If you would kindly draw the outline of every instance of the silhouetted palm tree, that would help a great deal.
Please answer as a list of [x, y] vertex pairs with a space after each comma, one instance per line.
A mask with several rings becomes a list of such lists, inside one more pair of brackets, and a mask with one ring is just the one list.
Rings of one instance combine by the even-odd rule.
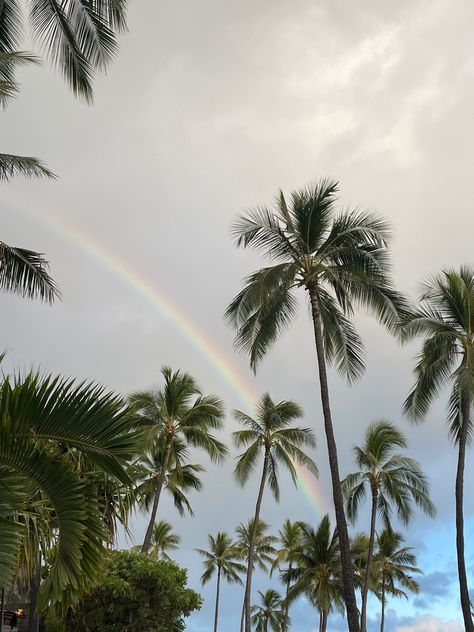
[[458, 445], [458, 458], [455, 488], [456, 522], [456, 544], [461, 606], [466, 632], [474, 632], [474, 627], [470, 607], [464, 548], [464, 525], [463, 504], [465, 457], [466, 447], [472, 433], [471, 410], [474, 397], [474, 269], [464, 265], [459, 271], [448, 270], [437, 276], [426, 281], [422, 288], [419, 307], [415, 309], [408, 319], [405, 330], [408, 339], [419, 335], [425, 338], [414, 370], [416, 382], [405, 403], [404, 410], [415, 421], [425, 417], [431, 403], [444, 384], [451, 383], [451, 395], [449, 403], [448, 422], [451, 436]]
[[283, 619], [282, 604], [282, 600], [280, 595], [275, 589], [269, 589], [264, 593], [258, 590], [261, 600], [261, 605], [252, 605], [251, 610], [251, 621], [255, 626], [255, 632], [281, 632]]
[[358, 516], [361, 504], [369, 492], [371, 497], [371, 511], [368, 554], [362, 593], [361, 620], [361, 631], [366, 632], [367, 602], [371, 576], [371, 568], [376, 529], [377, 513], [381, 516], [387, 528], [390, 528], [392, 505], [396, 510], [397, 517], [404, 525], [408, 524], [414, 513], [415, 505], [431, 516], [435, 516], [435, 508], [429, 497], [429, 486], [418, 462], [396, 451], [399, 448], [407, 448], [407, 439], [392, 423], [382, 420], [370, 425], [366, 431], [365, 440], [363, 447], [354, 447], [355, 460], [360, 471], [348, 475], [341, 484], [346, 502], [346, 512], [349, 520], [354, 523]]
[[289, 593], [289, 600], [292, 601], [303, 594], [317, 610], [319, 614], [319, 632], [326, 632], [329, 613], [335, 608], [340, 612], [344, 611], [343, 591], [339, 542], [336, 529], [331, 535], [329, 517], [325, 515], [316, 531], [308, 525], [303, 525], [303, 532], [300, 549], [295, 558], [295, 569], [294, 576], [296, 580]]
[[[272, 571], [275, 567], [280, 569], [280, 580], [284, 583], [286, 588], [285, 599], [282, 608], [283, 613], [282, 628], [282, 632], [287, 632], [289, 619], [289, 604], [288, 596], [293, 576], [293, 565], [295, 560], [295, 556], [300, 549], [302, 533], [302, 522], [291, 522], [288, 518], [283, 524], [282, 529], [279, 530], [278, 540], [281, 546], [277, 551], [276, 557], [272, 566]], [[282, 569], [282, 565], [288, 566]]]
[[272, 208], [261, 207], [247, 213], [234, 224], [233, 231], [238, 246], [254, 247], [276, 263], [252, 274], [246, 279], [244, 288], [229, 305], [226, 315], [237, 331], [236, 346], [248, 353], [253, 370], [295, 315], [297, 303], [292, 291], [302, 287], [307, 293], [312, 317], [319, 372], [319, 381], [337, 524], [340, 540], [345, 599], [350, 632], [358, 632], [359, 624], [348, 535], [341, 489], [336, 442], [331, 414], [326, 363], [335, 363], [338, 370], [350, 381], [357, 379], [364, 370], [363, 344], [350, 320], [356, 305], [370, 309], [382, 323], [392, 329], [397, 327], [404, 302], [393, 287], [389, 275], [387, 246], [389, 239], [388, 225], [374, 214], [355, 211], [336, 215], [337, 182], [322, 179], [316, 185], [292, 192], [289, 205], [281, 191]]
[[[289, 427], [292, 421], [302, 416], [302, 411], [298, 405], [289, 401], [273, 402], [267, 392], [256, 405], [256, 418], [251, 417], [240, 411], [234, 411], [234, 417], [245, 429], [232, 433], [237, 447], [246, 449], [238, 458], [234, 473], [236, 479], [241, 485], [245, 484], [262, 456], [262, 470], [254, 517], [254, 525], [258, 524], [264, 490], [268, 482], [275, 499], [279, 500], [278, 466], [283, 465], [290, 473], [296, 485], [296, 472], [293, 462], [298, 462], [308, 468], [313, 474], [317, 475], [317, 468], [313, 460], [301, 448], [306, 446], [315, 447], [315, 436], [309, 428]], [[245, 632], [251, 632], [250, 609], [252, 575], [253, 571], [253, 552], [256, 533], [251, 533], [244, 603], [245, 617]]]
[[402, 547], [404, 540], [401, 534], [394, 532], [390, 529], [386, 529], [378, 536], [378, 550], [374, 560], [380, 583], [380, 595], [382, 607], [380, 632], [384, 632], [385, 613], [386, 593], [394, 596], [407, 598], [407, 593], [402, 589], [405, 589], [415, 593], [419, 593], [419, 585], [410, 574], [415, 573], [423, 572], [415, 566], [416, 562], [416, 558], [410, 547]]
[[214, 624], [214, 632], [217, 632], [218, 624], [221, 574], [228, 583], [234, 583], [243, 584], [239, 574], [245, 573], [246, 567], [237, 561], [240, 555], [228, 534], [220, 531], [215, 537], [208, 535], [209, 546], [209, 550], [195, 549], [204, 559], [205, 570], [201, 577], [201, 581], [204, 586], [213, 576], [217, 571], [216, 599], [215, 603]]
[[[181, 537], [173, 532], [173, 528], [171, 524], [163, 520], [155, 523], [152, 536], [151, 547], [148, 554], [152, 558], [156, 560], [165, 560], [170, 561], [171, 559], [167, 552], [168, 551], [178, 549], [181, 542]], [[138, 546], [132, 547], [132, 549], [138, 552], [142, 549], [139, 544]]]
[[204, 449], [213, 461], [221, 462], [229, 450], [209, 432], [222, 427], [224, 411], [222, 401], [215, 396], [203, 396], [197, 386], [195, 381], [189, 374], [178, 371], [173, 372], [171, 368], [163, 367], [162, 372], [164, 380], [164, 388], [134, 393], [130, 397], [130, 401], [140, 416], [143, 426], [147, 427], [149, 436], [155, 441], [162, 443], [163, 457], [161, 470], [156, 482], [150, 518], [142, 548], [142, 553], [147, 553], [150, 547], [153, 529], [156, 518], [161, 492], [166, 482], [166, 478], [176, 441]]
[[[240, 523], [236, 529], [237, 539], [235, 543], [236, 549], [240, 558], [246, 561], [246, 570], [249, 564], [250, 552], [250, 546], [252, 538], [254, 543], [253, 548], [253, 568], [258, 567], [261, 571], [266, 572], [273, 562], [276, 551], [275, 546], [278, 538], [265, 532], [269, 529], [269, 525], [260, 519], [256, 523], [254, 519], [250, 519], [247, 524]], [[245, 598], [243, 601], [240, 631], [242, 632], [244, 628], [245, 618]]]

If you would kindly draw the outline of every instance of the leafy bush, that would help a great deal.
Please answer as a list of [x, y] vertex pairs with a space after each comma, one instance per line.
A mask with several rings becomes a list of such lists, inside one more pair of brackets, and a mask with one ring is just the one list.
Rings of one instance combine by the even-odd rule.
[[66, 632], [179, 632], [184, 631], [184, 618], [201, 607], [201, 597], [194, 591], [186, 587], [187, 571], [170, 562], [164, 561], [155, 561], [141, 554], [128, 551], [112, 551], [108, 562], [104, 576], [95, 590], [88, 594], [76, 608], [66, 617], [65, 628]]

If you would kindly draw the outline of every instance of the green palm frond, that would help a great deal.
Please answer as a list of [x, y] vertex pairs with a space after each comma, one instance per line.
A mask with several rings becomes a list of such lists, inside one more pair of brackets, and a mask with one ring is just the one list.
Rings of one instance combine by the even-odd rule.
[[60, 297], [60, 291], [48, 272], [49, 264], [40, 253], [10, 246], [0, 241], [0, 290], [16, 293], [28, 298], [38, 298], [49, 303]]
[[[9, 181], [12, 177], [21, 176], [29, 178], [34, 177], [39, 178], [41, 177], [56, 178], [55, 174], [50, 170], [46, 166], [42, 161], [36, 158], [2, 153], [0, 156], [0, 181]], [[8, 90], [8, 86], [4, 86]]]

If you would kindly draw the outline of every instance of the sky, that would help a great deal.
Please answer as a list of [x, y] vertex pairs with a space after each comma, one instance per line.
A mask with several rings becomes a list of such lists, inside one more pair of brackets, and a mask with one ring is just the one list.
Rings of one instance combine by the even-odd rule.
[[[292, 399], [304, 407], [304, 424], [314, 428], [319, 444], [314, 454], [321, 476], [309, 494], [282, 475], [282, 497], [279, 506], [266, 494], [262, 513], [275, 534], [285, 518], [306, 520], [316, 526], [332, 504], [311, 330], [303, 295], [297, 323], [280, 339], [253, 377], [246, 358], [233, 352], [233, 333], [222, 319], [226, 305], [239, 289], [242, 278], [263, 263], [254, 253], [234, 249], [229, 228], [236, 215], [257, 204], [270, 204], [280, 188], [287, 192], [326, 176], [340, 181], [340, 207], [377, 210], [393, 227], [393, 271], [398, 289], [415, 298], [419, 282], [428, 274], [472, 260], [474, 53], [474, 5], [467, 0], [453, 4], [442, 0], [274, 1], [167, 0], [130, 2], [129, 32], [121, 38], [119, 56], [106, 75], [97, 78], [93, 107], [76, 100], [49, 65], [21, 71], [22, 92], [0, 117], [2, 151], [41, 157], [58, 176], [58, 181], [12, 181], [1, 189], [2, 241], [46, 253], [64, 298], [52, 307], [2, 295], [2, 346], [10, 349], [6, 368], [27, 370], [31, 367], [101, 382], [123, 394], [159, 384], [163, 364], [193, 373], [204, 393], [216, 393], [225, 400], [227, 415], [221, 438], [231, 445], [234, 407], [250, 412], [252, 399], [268, 390], [274, 399]], [[434, 404], [424, 424], [414, 427], [402, 416], [401, 407], [412, 382], [412, 369], [418, 343], [401, 348], [368, 314], [358, 314], [356, 321], [367, 348], [367, 372], [351, 389], [332, 371], [330, 385], [342, 475], [355, 470], [351, 448], [362, 441], [366, 426], [375, 419], [386, 418], [399, 425], [409, 438], [409, 455], [418, 459], [429, 478], [439, 517], [435, 521], [418, 514], [404, 535], [424, 572], [419, 596], [389, 602], [386, 632], [460, 632], [462, 628], [456, 588], [453, 495], [456, 454], [445, 429], [446, 393]], [[191, 498], [196, 517], [182, 519], [166, 499], [158, 517], [169, 520], [184, 541], [175, 559], [189, 569], [189, 584], [204, 595], [204, 607], [187, 621], [188, 632], [210, 630], [215, 586], [200, 587], [201, 562], [193, 549], [207, 545], [207, 534], [233, 530], [252, 515], [257, 479], [241, 490], [232, 479], [234, 451], [221, 469], [196, 451], [192, 459], [206, 465], [204, 492]], [[224, 586], [220, 629], [236, 630], [243, 590]], [[474, 512], [470, 483], [474, 471], [469, 453], [466, 474], [466, 555], [472, 585]], [[317, 626], [316, 612], [302, 600], [293, 609], [294, 632], [313, 632]], [[378, 630], [379, 604], [371, 601], [370, 632]], [[145, 532], [144, 516], [132, 520], [137, 543]], [[346, 629], [335, 614], [329, 621], [330, 632]], [[254, 589], [266, 590], [271, 581], [257, 574]], [[354, 529], [368, 529], [366, 511]]]

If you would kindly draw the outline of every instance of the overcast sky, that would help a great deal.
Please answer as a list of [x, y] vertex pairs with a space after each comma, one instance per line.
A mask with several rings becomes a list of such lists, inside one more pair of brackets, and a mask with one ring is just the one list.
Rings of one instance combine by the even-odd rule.
[[[399, 288], [414, 297], [419, 281], [430, 272], [472, 261], [474, 18], [473, 2], [437, 0], [325, 0], [270, 0], [227, 2], [216, 0], [134, 1], [130, 5], [129, 33], [122, 37], [119, 56], [107, 75], [97, 78], [94, 107], [78, 103], [50, 67], [23, 71], [20, 97], [1, 116], [2, 151], [42, 157], [60, 178], [55, 182], [16, 181], [2, 187], [2, 241], [45, 252], [64, 299], [51, 308], [3, 295], [2, 300], [2, 347], [10, 348], [9, 367], [35, 368], [98, 380], [123, 393], [158, 384], [163, 364], [192, 372], [205, 392], [223, 396], [228, 413], [224, 439], [235, 429], [230, 412], [246, 405], [239, 394], [185, 333], [179, 321], [141, 293], [122, 273], [131, 271], [213, 343], [250, 392], [269, 391], [275, 399], [294, 399], [304, 407], [306, 424], [315, 427], [319, 445], [315, 455], [320, 471], [320, 501], [311, 501], [284, 479], [281, 505], [266, 496], [262, 514], [276, 532], [285, 518], [310, 520], [316, 526], [331, 500], [310, 326], [304, 301], [297, 324], [276, 344], [254, 379], [245, 360], [232, 352], [232, 333], [222, 320], [226, 304], [239, 289], [242, 278], [261, 263], [255, 255], [234, 249], [228, 230], [234, 216], [252, 205], [270, 202], [279, 188], [290, 191], [324, 175], [340, 180], [342, 206], [377, 210], [390, 220], [395, 234], [393, 249], [394, 272]], [[439, 516], [437, 522], [418, 516], [405, 535], [425, 573], [420, 597], [390, 602], [386, 632], [460, 632], [462, 628], [456, 590], [453, 495], [456, 456], [445, 429], [445, 398], [436, 403], [424, 424], [413, 429], [401, 414], [401, 406], [412, 381], [411, 370], [417, 344], [402, 349], [369, 317], [362, 315], [357, 320], [367, 344], [367, 374], [351, 389], [331, 373], [331, 393], [343, 475], [354, 469], [351, 452], [369, 422], [383, 416], [400, 425], [410, 438], [410, 454], [419, 459], [430, 478]], [[204, 493], [192, 498], [196, 518], [181, 519], [166, 501], [159, 516], [172, 522], [184, 543], [176, 558], [189, 568], [190, 585], [199, 590], [201, 563], [192, 549], [206, 546], [207, 533], [229, 530], [250, 517], [256, 493], [256, 478], [243, 491], [233, 483], [231, 459], [219, 470], [196, 452], [193, 459], [207, 464]], [[236, 630], [242, 589], [224, 587], [221, 618], [223, 630]], [[470, 572], [474, 561], [473, 532], [472, 461], [470, 454], [466, 475], [466, 554]], [[215, 585], [204, 589], [205, 606], [187, 622], [189, 632], [210, 630]], [[315, 611], [302, 601], [294, 608], [294, 632], [312, 632], [318, 623]], [[145, 520], [134, 520], [137, 542], [143, 536]], [[372, 632], [378, 628], [378, 603], [372, 603]], [[329, 630], [344, 630], [342, 620], [331, 616]], [[254, 589], [266, 590], [270, 581], [259, 575]], [[356, 528], [368, 529], [367, 514], [363, 514]]]

